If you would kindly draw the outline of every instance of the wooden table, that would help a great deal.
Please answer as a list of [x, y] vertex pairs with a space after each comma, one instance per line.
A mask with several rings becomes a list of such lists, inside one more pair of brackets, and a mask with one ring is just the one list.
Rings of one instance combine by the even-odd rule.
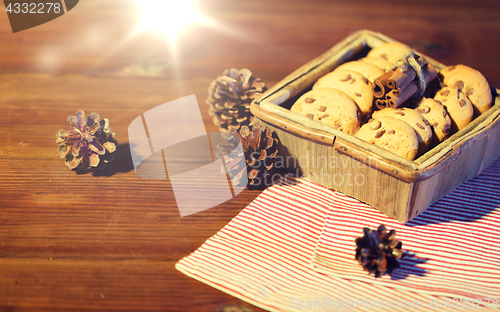
[[[457, 1], [413, 1], [401, 7], [401, 0], [384, 2], [343, 0], [335, 1], [238, 1], [220, 0], [199, 2], [200, 11], [217, 23], [218, 27], [194, 26], [183, 30], [174, 51], [168, 41], [156, 32], [133, 33], [140, 20], [136, 0], [84, 0], [65, 15], [43, 25], [18, 33], [12, 33], [6, 13], [0, 11], [0, 311], [66, 311], [77, 310], [100, 311], [222, 311], [232, 304], [242, 311], [263, 311], [180, 273], [173, 267], [178, 260], [194, 251], [208, 238], [216, 233], [262, 191], [247, 189], [231, 200], [206, 211], [180, 218], [169, 180], [150, 180], [139, 178], [134, 172], [128, 143], [127, 130], [132, 120], [146, 111], [166, 102], [191, 94], [196, 94], [207, 131], [217, 131], [210, 118], [205, 100], [209, 83], [227, 68], [248, 68], [270, 86], [356, 30], [371, 29], [408, 44], [445, 64], [466, 64], [481, 71], [493, 86], [500, 87], [500, 18], [500, 2], [495, 0]], [[55, 133], [66, 126], [67, 117], [80, 109], [108, 117], [119, 144], [115, 161], [101, 174], [78, 175], [66, 167], [56, 152]]]

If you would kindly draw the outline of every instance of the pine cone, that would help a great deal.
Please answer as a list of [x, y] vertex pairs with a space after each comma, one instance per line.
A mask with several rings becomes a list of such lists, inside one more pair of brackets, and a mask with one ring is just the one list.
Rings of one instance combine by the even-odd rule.
[[218, 76], [210, 85], [206, 102], [209, 106], [209, 114], [213, 117], [213, 121], [215, 125], [219, 126], [220, 131], [230, 131], [229, 127], [233, 127], [238, 131], [242, 125], [251, 126], [253, 121], [253, 116], [250, 111], [250, 103], [261, 94], [267, 90], [264, 83], [260, 78], [253, 78], [250, 70], [246, 69], [238, 70], [233, 68], [229, 70], [225, 70], [222, 76]]
[[[226, 167], [234, 184], [239, 185], [245, 182], [243, 178], [246, 172], [251, 185], [254, 185], [256, 178], [267, 175], [268, 171], [272, 169], [274, 165], [274, 161], [278, 151], [277, 148], [278, 140], [272, 137], [269, 128], [263, 132], [259, 123], [255, 123], [252, 128], [252, 132], [246, 125], [242, 126], [239, 132], [232, 130], [231, 144], [227, 145], [220, 144], [217, 146], [219, 150], [216, 157], [221, 158], [226, 156]], [[237, 154], [232, 150], [242, 141], [243, 154]], [[246, 163], [245, 167], [241, 166], [242, 163]]]
[[400, 264], [397, 260], [402, 258], [404, 254], [401, 248], [403, 243], [395, 239], [396, 235], [396, 231], [392, 230], [388, 232], [383, 224], [378, 227], [377, 231], [367, 228], [363, 228], [364, 236], [356, 239], [355, 241], [357, 246], [355, 258], [363, 267], [367, 271], [377, 277], [384, 275], [386, 273], [390, 274], [395, 269], [399, 268]]
[[68, 116], [69, 131], [62, 129], [56, 134], [56, 141], [59, 145], [58, 150], [60, 157], [66, 159], [66, 164], [70, 169], [74, 169], [81, 172], [91, 171], [95, 168], [99, 169], [103, 169], [107, 163], [114, 159], [112, 154], [116, 149], [117, 142], [114, 139], [115, 133], [110, 132], [108, 119], [100, 120], [100, 116], [94, 112], [88, 116], [86, 121], [85, 114], [81, 109], [75, 116]]

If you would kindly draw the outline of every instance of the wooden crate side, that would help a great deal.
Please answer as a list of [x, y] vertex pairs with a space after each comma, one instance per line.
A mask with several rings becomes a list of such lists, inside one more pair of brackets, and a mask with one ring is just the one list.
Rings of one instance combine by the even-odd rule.
[[[432, 204], [451, 192], [462, 183], [480, 174], [486, 168], [492, 164], [500, 155], [500, 116], [498, 110], [494, 110], [482, 123], [478, 125], [478, 130], [472, 131], [463, 138], [464, 142], [453, 146], [448, 161], [440, 164], [441, 170], [425, 179], [416, 183], [409, 206], [409, 220], [422, 213]], [[496, 107], [499, 103], [498, 97], [496, 100]]]
[[[487, 144], [486, 148], [479, 152], [483, 152], [477, 157], [482, 157], [482, 161], [480, 163], [478, 167], [478, 171], [477, 175], [479, 175], [481, 171], [490, 166], [500, 155], [500, 122], [497, 120], [500, 120], [500, 115], [496, 117], [496, 121], [492, 121], [491, 126], [488, 132], [488, 134], [478, 140], [486, 140]], [[470, 148], [474, 148], [477, 141], [472, 143]], [[497, 103], [499, 100], [497, 97]]]
[[310, 174], [322, 169], [320, 166], [328, 167], [327, 160], [334, 156], [332, 153], [335, 152], [331, 144], [321, 144], [310, 140], [306, 140], [276, 126], [263, 121], [259, 120], [264, 128], [269, 128], [271, 133], [275, 133], [279, 141], [278, 148], [278, 153], [275, 159], [275, 166], [278, 168], [284, 168], [297, 175], [302, 176], [309, 177]]
[[378, 169], [400, 179], [411, 182], [419, 178], [417, 170], [417, 166], [414, 162], [392, 153], [382, 148], [351, 135], [305, 117], [281, 107], [264, 101], [257, 105], [255, 102], [251, 104], [251, 111], [258, 119], [263, 120], [297, 137], [322, 144], [333, 144], [334, 142], [343, 141], [342, 146], [335, 147], [338, 150], [343, 147], [347, 152], [345, 153], [361, 161], [370, 163], [375, 161], [379, 164]]
[[[332, 176], [344, 177], [332, 179], [333, 185], [329, 185], [328, 187], [339, 191], [372, 206], [381, 212], [403, 223], [407, 221], [407, 210], [409, 199], [411, 195], [413, 184], [396, 178], [377, 169], [376, 164], [369, 166], [347, 155], [336, 153], [340, 167], [328, 173]], [[345, 182], [340, 184], [336, 183], [341, 181]]]
[[285, 168], [292, 173], [303, 176], [316, 183], [351, 196], [376, 208], [383, 213], [401, 222], [406, 222], [408, 201], [411, 192], [412, 184], [388, 175], [377, 169], [377, 164], [366, 164], [346, 154], [339, 153], [332, 144], [324, 144], [304, 139], [294, 134], [266, 122], [260, 121], [263, 126], [270, 129], [279, 138], [278, 153], [275, 162], [276, 167]]
[[409, 220], [424, 212], [432, 204], [453, 191], [462, 183], [480, 174], [482, 170], [492, 164], [495, 159], [499, 157], [500, 153], [500, 127], [497, 127], [497, 131], [493, 132], [489, 135], [484, 136], [468, 146], [464, 148], [457, 154], [452, 157], [452, 161], [442, 170], [425, 180], [420, 181], [416, 183], [409, 206], [408, 215]]
[[484, 153], [484, 158], [482, 162], [481, 163], [479, 170], [481, 171], [485, 169], [495, 162], [500, 156], [500, 123], [497, 127], [496, 131], [487, 137], [488, 143], [488, 145]]

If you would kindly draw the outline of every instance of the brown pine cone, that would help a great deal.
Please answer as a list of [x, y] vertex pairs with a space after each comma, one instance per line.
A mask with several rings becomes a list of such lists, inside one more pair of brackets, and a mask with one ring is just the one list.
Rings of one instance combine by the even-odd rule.
[[250, 70], [246, 69], [238, 70], [234, 68], [229, 70], [225, 70], [223, 74], [215, 79], [210, 85], [206, 102], [209, 106], [209, 113], [213, 118], [214, 124], [218, 126], [221, 131], [230, 131], [229, 127], [233, 127], [238, 131], [242, 125], [251, 126], [253, 121], [253, 116], [250, 111], [250, 103], [261, 94], [267, 90], [263, 81], [259, 78], [254, 78]]
[[[272, 137], [269, 128], [262, 132], [260, 123], [255, 123], [250, 131], [247, 125], [242, 126], [239, 132], [232, 130], [232, 138], [230, 138], [232, 144], [225, 145], [221, 144], [217, 146], [219, 150], [216, 157], [221, 158], [225, 156], [227, 172], [229, 173], [232, 180], [235, 185], [241, 185], [246, 182], [244, 179], [246, 172], [250, 185], [253, 185], [258, 177], [264, 176], [274, 167], [274, 161], [278, 151], [277, 149], [278, 139]], [[241, 141], [244, 153], [243, 155], [232, 152], [239, 143]], [[239, 164], [245, 163], [244, 167]]]
[[114, 139], [115, 133], [111, 132], [108, 119], [100, 120], [100, 116], [94, 112], [88, 116], [87, 120], [84, 113], [81, 109], [75, 116], [68, 116], [68, 123], [70, 127], [68, 131], [61, 129], [56, 135], [56, 141], [59, 145], [58, 150], [60, 157], [66, 159], [66, 165], [71, 169], [81, 172], [90, 171], [94, 169], [103, 169], [106, 163], [111, 162], [114, 158], [112, 154], [116, 149], [117, 142]]
[[372, 230], [368, 228], [363, 228], [364, 236], [356, 239], [355, 241], [357, 246], [355, 258], [363, 267], [367, 271], [377, 277], [384, 275], [386, 273], [390, 274], [395, 269], [399, 268], [400, 264], [397, 260], [402, 258], [404, 254], [401, 248], [403, 243], [395, 239], [396, 235], [396, 231], [392, 230], [388, 232], [383, 224], [378, 227], [378, 230]]

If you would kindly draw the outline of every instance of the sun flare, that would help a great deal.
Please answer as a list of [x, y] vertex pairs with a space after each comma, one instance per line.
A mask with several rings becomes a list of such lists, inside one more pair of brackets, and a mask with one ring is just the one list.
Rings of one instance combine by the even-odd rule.
[[178, 0], [174, 1], [170, 0], [136, 0], [140, 7], [141, 11], [141, 21], [137, 31], [145, 31], [149, 30], [161, 32], [173, 45], [176, 42], [180, 32], [188, 26], [198, 24], [210, 25], [213, 23], [198, 11], [193, 0]]

